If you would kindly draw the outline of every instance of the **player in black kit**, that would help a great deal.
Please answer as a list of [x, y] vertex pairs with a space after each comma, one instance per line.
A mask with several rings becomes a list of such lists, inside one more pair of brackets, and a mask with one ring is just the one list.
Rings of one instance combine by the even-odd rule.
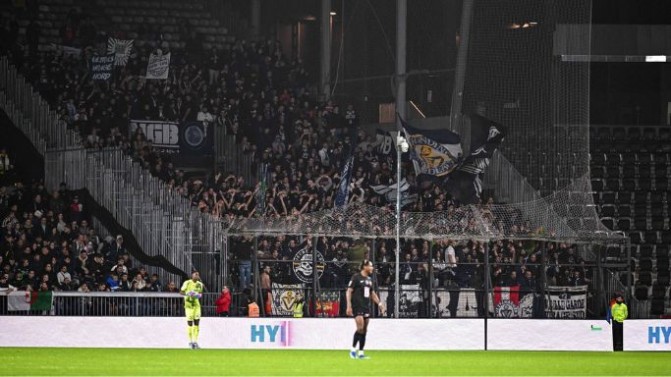
[[[368, 260], [364, 260], [361, 264], [360, 273], [354, 274], [349, 282], [346, 294], [347, 304], [346, 314], [349, 316], [354, 316], [356, 324], [356, 332], [354, 333], [353, 344], [350, 354], [351, 358], [365, 359], [364, 350], [367, 329], [370, 317], [372, 313], [371, 300], [378, 305], [381, 313], [384, 314], [385, 309], [377, 294], [371, 277], [374, 269], [372, 261]], [[359, 347], [357, 356], [357, 342]]]

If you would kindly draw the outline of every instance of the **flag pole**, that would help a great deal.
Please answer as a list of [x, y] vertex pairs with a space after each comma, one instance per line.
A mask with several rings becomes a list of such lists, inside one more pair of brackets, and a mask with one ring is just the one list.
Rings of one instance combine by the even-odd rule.
[[401, 135], [401, 118], [406, 116], [406, 110], [406, 51], [407, 0], [397, 0], [396, 24], [397, 28], [396, 39], [396, 112], [398, 113], [397, 122], [397, 130], [398, 132], [396, 140], [397, 160], [397, 187], [396, 210], [396, 252], [395, 275], [395, 311], [395, 318], [399, 318], [400, 271], [400, 253], [401, 247], [400, 243], [401, 197], [400, 187], [401, 177], [401, 149], [400, 145]]

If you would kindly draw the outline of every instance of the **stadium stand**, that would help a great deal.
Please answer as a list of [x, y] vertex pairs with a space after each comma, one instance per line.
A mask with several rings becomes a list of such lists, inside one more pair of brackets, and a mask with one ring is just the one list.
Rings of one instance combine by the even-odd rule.
[[632, 245], [632, 252], [634, 276], [632, 290], [633, 297], [650, 307], [649, 314], [656, 317], [669, 314], [669, 243], [671, 236], [668, 219], [669, 155], [669, 133], [666, 128], [634, 126], [624, 127], [594, 126], [593, 131], [591, 162], [593, 185], [603, 224], [610, 229], [622, 231], [629, 235]]
[[[231, 172], [211, 171], [191, 179], [175, 168], [169, 157], [156, 153], [143, 133], [129, 134], [129, 119], [194, 120], [207, 119], [226, 129], [246, 153], [253, 155], [257, 166], [268, 168], [265, 212], [272, 217], [295, 216], [333, 207], [341, 166], [359, 120], [353, 106], [316, 102], [310, 77], [300, 61], [288, 61], [277, 41], [248, 42], [234, 39], [198, 2], [163, 1], [159, 12], [152, 2], [96, 1], [104, 12], [90, 12], [76, 0], [49, 0], [8, 20], [2, 32], [11, 37], [2, 47], [42, 96], [54, 106], [68, 126], [78, 131], [87, 148], [120, 147], [201, 211], [226, 220], [251, 217], [260, 210], [258, 191], [262, 186]], [[639, 134], [624, 128], [595, 131], [599, 143], [593, 156], [592, 179], [604, 224], [612, 229], [629, 228], [633, 244], [655, 244], [669, 238], [665, 188], [669, 157], [648, 150], [630, 161], [630, 138], [650, 140], [652, 128]], [[427, 286], [425, 264], [434, 263], [442, 273], [438, 284], [481, 289], [484, 279], [475, 277], [483, 266], [483, 247], [490, 247], [495, 273], [492, 277], [495, 286], [510, 286], [532, 284], [521, 280], [526, 271], [532, 271], [532, 278], [547, 274], [553, 284], [565, 286], [589, 283], [593, 275], [592, 262], [575, 255], [575, 246], [569, 244], [500, 242], [483, 245], [473, 239], [454, 244], [456, 262], [450, 263], [446, 245], [434, 244], [434, 260], [429, 260], [424, 243], [409, 240], [402, 246], [408, 262], [404, 282]], [[394, 203], [390, 198], [375, 193], [369, 186], [393, 183], [393, 158], [376, 150], [374, 137], [361, 132], [356, 135], [354, 184], [348, 202], [384, 207]], [[90, 53], [104, 47], [110, 37], [135, 39], [135, 56], [110, 85], [110, 95], [87, 76]], [[644, 262], [638, 258], [636, 275], [637, 287], [650, 287], [645, 296], [653, 297], [658, 308], [661, 294], [668, 291], [668, 249], [665, 256], [658, 254]], [[258, 260], [274, 264], [272, 280], [285, 283], [287, 256], [295, 237], [259, 238]], [[405, 209], [422, 212], [453, 208], [460, 205], [438, 187], [419, 188], [410, 175], [410, 192], [420, 198]], [[175, 54], [167, 85], [159, 87], [142, 79], [149, 53], [158, 49]], [[338, 239], [326, 239], [318, 246], [327, 261], [348, 263], [346, 243]], [[547, 170], [549, 178], [533, 184], [547, 192], [566, 186], [556, 175], [549, 161], [529, 161], [529, 170]], [[107, 272], [120, 263], [112, 251], [117, 240], [90, 244], [91, 249], [107, 257]], [[76, 269], [75, 277], [105, 290], [118, 283], [108, 281], [109, 274], [94, 276]], [[565, 205], [559, 211], [571, 214], [572, 228], [580, 228], [589, 219], [579, 207]], [[61, 233], [81, 231], [93, 221], [84, 215], [73, 223], [65, 212], [66, 223]], [[62, 249], [81, 250], [90, 247], [85, 236], [59, 249], [58, 265], [67, 264]], [[389, 285], [391, 258], [379, 257], [382, 285]], [[522, 235], [533, 232], [518, 215], [509, 232]], [[39, 33], [37, 46], [24, 56], [16, 47], [19, 40], [31, 46], [30, 36]], [[235, 286], [246, 287], [239, 279], [242, 269], [232, 269]], [[47, 206], [47, 222], [57, 220], [58, 212]], [[23, 211], [18, 215], [36, 223], [33, 211]], [[343, 281], [347, 268], [335, 272], [335, 282]], [[392, 251], [394, 244], [382, 242], [381, 248]], [[80, 50], [79, 55], [68, 53], [64, 46]], [[602, 143], [610, 142], [615, 150], [603, 150]], [[658, 273], [666, 260], [666, 275]], [[543, 263], [549, 266], [545, 272], [538, 269]], [[494, 202], [487, 197], [483, 209]], [[639, 201], [642, 190], [650, 194]], [[38, 187], [27, 191], [33, 197]], [[37, 17], [38, 27], [29, 18]], [[233, 251], [243, 255], [238, 245]]]

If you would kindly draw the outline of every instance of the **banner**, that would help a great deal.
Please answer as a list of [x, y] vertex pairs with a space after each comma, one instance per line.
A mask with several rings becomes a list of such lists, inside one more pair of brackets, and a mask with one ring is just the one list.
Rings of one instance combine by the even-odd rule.
[[108, 54], [114, 54], [115, 58], [115, 66], [124, 66], [128, 63], [131, 53], [134, 42], [134, 40], [122, 40], [114, 38], [108, 38], [107, 50]]
[[340, 311], [340, 299], [341, 299], [339, 291], [320, 291], [317, 297], [316, 309], [315, 312], [317, 317], [339, 317]]
[[[306, 245], [306, 246], [296, 252], [293, 258], [292, 267], [295, 276], [298, 281], [305, 283], [312, 283], [314, 270], [313, 265], [313, 255], [311, 246]], [[325, 260], [321, 252], [317, 251], [316, 254], [316, 267], [317, 279], [321, 279], [326, 265]]]
[[179, 141], [178, 145], [180, 154], [207, 155], [213, 155], [214, 143], [213, 130], [214, 124], [198, 121], [193, 121], [179, 126]]
[[66, 56], [73, 56], [78, 57], [80, 56], [82, 51], [81, 49], [63, 45], [59, 45], [52, 43], [51, 42], [50, 47], [53, 51], [60, 52], [61, 52]]
[[520, 298], [520, 286], [504, 287], [494, 287], [493, 298], [493, 304], [494, 316], [498, 318], [533, 318], [533, 306], [534, 298], [533, 294], [527, 294]]
[[[417, 318], [419, 315], [419, 305], [423, 302], [421, 294], [422, 293], [419, 284], [402, 284], [400, 288], [399, 311], [399, 318]], [[389, 289], [381, 289], [379, 292], [381, 302], [385, 304], [388, 315], [393, 315], [395, 307], [394, 300], [394, 296], [395, 292], [393, 287], [389, 287]]]
[[395, 149], [395, 145], [394, 140], [390, 133], [386, 131], [381, 129], [376, 129], [376, 143], [377, 147], [376, 148], [378, 153], [388, 157], [392, 152], [396, 152]]
[[476, 294], [476, 290], [472, 288], [458, 288], [449, 290], [440, 290], [434, 291], [434, 316], [440, 318], [454, 318], [477, 317], [482, 310], [479, 306]]
[[293, 308], [296, 298], [303, 295], [303, 284], [286, 284], [272, 283], [272, 299], [271, 303], [272, 307], [272, 314], [276, 316], [293, 316]]
[[161, 153], [179, 153], [180, 149], [179, 127], [177, 123], [164, 121], [140, 120], [131, 120], [130, 122], [129, 133], [130, 139], [133, 140], [133, 136], [138, 128], [142, 129], [143, 132], [147, 139], [152, 141], [152, 145]]
[[91, 68], [92, 80], [99, 81], [104, 81], [109, 80], [112, 74], [115, 60], [115, 56], [113, 54], [109, 54], [105, 56], [93, 56], [91, 59]]
[[401, 206], [403, 207], [406, 205], [414, 203], [417, 201], [418, 195], [416, 194], [411, 194], [408, 192], [410, 185], [404, 177], [399, 184], [393, 183], [389, 185], [380, 185], [370, 186], [376, 194], [384, 196], [389, 203], [396, 203], [397, 193], [400, 185], [401, 199]]
[[586, 318], [587, 295], [588, 285], [582, 286], [570, 287], [548, 286], [546, 291], [547, 293], [546, 318], [573, 319], [582, 319]]
[[146, 73], [146, 79], [168, 79], [171, 53], [163, 54], [158, 49], [158, 52], [150, 54], [147, 66]]

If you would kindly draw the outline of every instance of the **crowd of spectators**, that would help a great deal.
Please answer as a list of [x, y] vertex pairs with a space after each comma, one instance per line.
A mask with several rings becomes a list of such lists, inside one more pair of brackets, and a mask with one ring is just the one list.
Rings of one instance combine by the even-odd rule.
[[[378, 194], [370, 187], [395, 183], [395, 156], [378, 148], [380, 140], [360, 130], [357, 112], [352, 105], [341, 106], [333, 101], [317, 102], [308, 70], [299, 59], [288, 59], [280, 43], [273, 39], [254, 41], [237, 40], [220, 49], [205, 51], [187, 22], [179, 27], [187, 46], [176, 50], [155, 31], [137, 30], [142, 36], [152, 35], [153, 43], [136, 47], [126, 66], [116, 68], [110, 81], [92, 81], [90, 75], [90, 57], [104, 53], [108, 36], [124, 37], [109, 30], [100, 30], [87, 15], [72, 11], [63, 22], [61, 33], [63, 45], [80, 48], [81, 54], [38, 50], [34, 36], [39, 34], [39, 24], [32, 20], [25, 36], [19, 36], [15, 17], [4, 22], [2, 53], [10, 55], [25, 76], [58, 113], [62, 121], [79, 132], [85, 145], [90, 148], [121, 147], [204, 213], [229, 221], [242, 217], [281, 218], [332, 208], [344, 160], [352, 153], [354, 161], [349, 201], [381, 207], [391, 204], [386, 196]], [[141, 267], [132, 265], [121, 239], [101, 240], [90, 226], [85, 210], [65, 188], [49, 193], [40, 183], [26, 187], [17, 182], [0, 188], [0, 213], [3, 217], [0, 264], [9, 284], [30, 289], [149, 291], [162, 291], [164, 286]], [[535, 286], [542, 275], [558, 285], [571, 285], [589, 281], [589, 269], [566, 266], [584, 263], [577, 255], [575, 246], [547, 243], [524, 245], [510, 241], [487, 244], [476, 241], [456, 242], [445, 240], [430, 245], [427, 241], [406, 242], [402, 249], [401, 283], [427, 282], [430, 263], [438, 286], [483, 287], [484, 247], [490, 247], [493, 285]], [[246, 182], [242, 176], [222, 171], [209, 172], [203, 177], [189, 178], [174, 166], [169, 156], [158, 154], [140, 128], [131, 133], [129, 120], [200, 121], [222, 129], [234, 136], [242, 151], [254, 157], [256, 169], [266, 166], [269, 174], [259, 182]], [[261, 237], [258, 250], [251, 250], [251, 240], [236, 240], [231, 250], [239, 268], [233, 269], [236, 285], [245, 290], [251, 283], [249, 262], [254, 254], [271, 265], [272, 281], [289, 281], [292, 257], [302, 247], [298, 238], [286, 237], [278, 239]], [[323, 238], [316, 245], [328, 263], [325, 272], [330, 285], [342, 287], [349, 275], [354, 242], [338, 238]], [[460, 206], [438, 184], [418, 185], [411, 169], [405, 168], [410, 193], [418, 196], [404, 209], [419, 212], [453, 211]], [[519, 213], [492, 213], [492, 197], [479, 204], [494, 226], [510, 235], [535, 232], [525, 225]], [[393, 283], [394, 242], [379, 241], [375, 253], [381, 286]], [[167, 80], [146, 80], [144, 76], [148, 55], [158, 50], [172, 54], [169, 76]], [[459, 223], [467, 233], [472, 224], [467, 220]], [[392, 228], [379, 229], [380, 234], [392, 235]], [[371, 243], [362, 243], [371, 258]], [[543, 256], [548, 269], [539, 271]], [[429, 258], [429, 247], [434, 247], [433, 258]]]
[[[82, 292], [97, 291], [165, 291], [156, 274], [149, 275], [144, 266], [134, 264], [125, 246], [122, 236], [102, 238], [96, 233], [87, 210], [76, 193], [68, 190], [65, 184], [50, 193], [41, 181], [26, 185], [17, 175], [11, 174], [11, 169], [0, 169], [0, 279], [0, 290], [17, 289], [31, 291], [78, 291]], [[11, 163], [12, 159], [1, 149], [0, 160]]]

